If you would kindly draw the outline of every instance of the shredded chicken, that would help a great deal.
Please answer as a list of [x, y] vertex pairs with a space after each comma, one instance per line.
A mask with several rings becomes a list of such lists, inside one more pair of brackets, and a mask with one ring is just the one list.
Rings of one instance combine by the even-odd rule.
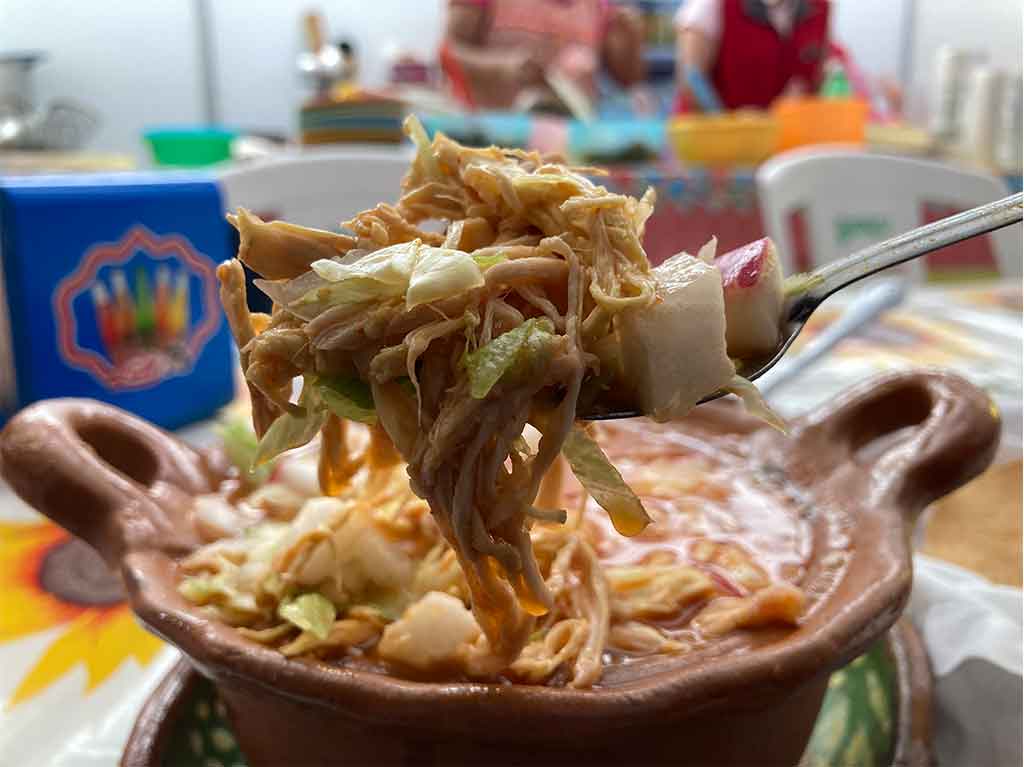
[[617, 597], [612, 605], [616, 618], [623, 620], [667, 618], [680, 613], [683, 608], [692, 603], [705, 600], [714, 593], [714, 586], [710, 578], [698, 569], [687, 565], [659, 565], [648, 563], [641, 566], [607, 568], [606, 577], [614, 586]]
[[[245, 499], [245, 508], [267, 514], [245, 553], [214, 543], [185, 561], [190, 597], [285, 653], [322, 655], [380, 642], [380, 652], [401, 666], [425, 621], [413, 609], [429, 598], [431, 609], [466, 627], [457, 606], [468, 602], [474, 631], [433, 649], [432, 661], [480, 678], [504, 674], [523, 681], [542, 682], [562, 668], [568, 685], [587, 688], [599, 681], [606, 648], [632, 652], [681, 650], [686, 646], [650, 623], [715, 596], [714, 583], [700, 571], [685, 565], [604, 569], [575, 514], [560, 507], [565, 463], [559, 455], [571, 434], [584, 463], [600, 461], [600, 447], [573, 424], [583, 386], [601, 386], [603, 342], [613, 334], [618, 313], [655, 302], [655, 283], [641, 241], [655, 198], [651, 189], [639, 199], [610, 193], [578, 169], [552, 163], [533, 151], [466, 148], [439, 134], [430, 143], [415, 120], [406, 125], [418, 151], [395, 205], [383, 203], [344, 222], [351, 236], [261, 220], [244, 209], [229, 217], [242, 236], [237, 260], [219, 266], [221, 294], [252, 398], [258, 466], [319, 436], [315, 482], [322, 499], [268, 485]], [[621, 532], [636, 533], [650, 520], [629, 488], [596, 497]], [[246, 310], [242, 261], [262, 277], [256, 284], [274, 300], [274, 314], [257, 318]], [[428, 218], [447, 222], [444, 233], [422, 228]], [[528, 425], [541, 435], [532, 447], [522, 437]], [[351, 610], [370, 603], [378, 612], [360, 617]], [[209, 529], [221, 530], [218, 513], [211, 505]], [[588, 465], [570, 464], [582, 480]], [[293, 397], [293, 383], [302, 378], [301, 395]]]
[[[256, 335], [252, 316], [248, 309], [245, 287], [245, 276], [241, 262], [235, 260], [222, 263], [216, 271], [220, 284], [220, 296], [233, 337], [240, 351], [242, 371], [248, 371], [250, 364], [250, 352], [246, 351]], [[252, 416], [255, 432], [261, 437], [280, 413], [279, 408], [251, 381], [246, 380], [252, 405]]]
[[[545, 614], [554, 604], [531, 551], [528, 517], [545, 516], [533, 502], [573, 423], [576, 404], [585, 375], [599, 373], [598, 358], [585, 347], [579, 330], [591, 315], [601, 315], [605, 329], [617, 309], [653, 301], [653, 283], [640, 240], [653, 198], [651, 192], [640, 201], [608, 192], [568, 167], [547, 163], [536, 153], [467, 149], [439, 135], [430, 146], [421, 145], [396, 206], [381, 204], [346, 223], [357, 239], [277, 223], [265, 224], [244, 210], [231, 219], [243, 235], [239, 258], [276, 284], [269, 291], [283, 314], [288, 311], [300, 326], [285, 322], [254, 337], [238, 334], [247, 379], [262, 404], [292, 413], [290, 382], [296, 375], [321, 374], [327, 366], [352, 370], [370, 382], [383, 425], [409, 465], [410, 482], [416, 494], [426, 499], [443, 534], [466, 571], [475, 614], [484, 631], [492, 667], [504, 668], [518, 656], [533, 628], [533, 616]], [[468, 248], [475, 259], [490, 259], [481, 288], [419, 311], [385, 299], [341, 305], [329, 298], [332, 286], [314, 267], [325, 260], [358, 267], [364, 252], [410, 242]], [[550, 324], [543, 337], [545, 352], [534, 354], [515, 380], [497, 380], [483, 396], [471, 396], [468, 375], [450, 364], [532, 318], [545, 318]], [[325, 455], [319, 472], [324, 493], [336, 494], [352, 471], [339, 452], [338, 422], [330, 417], [320, 426]], [[513, 457], [512, 443], [530, 422], [544, 433], [536, 453]], [[402, 402], [406, 392], [386, 385], [403, 375], [413, 384], [416, 410]], [[444, 235], [425, 232], [416, 224], [436, 216], [452, 222]]]
[[[197, 498], [194, 514], [216, 539], [182, 561], [184, 595], [238, 628], [247, 639], [276, 648], [286, 655], [332, 659], [352, 652], [369, 653], [395, 669], [486, 678], [502, 676], [521, 683], [540, 684], [552, 681], [583, 689], [599, 683], [609, 652], [630, 656], [688, 653], [704, 641], [740, 629], [797, 623], [805, 602], [799, 588], [767, 578], [752, 583], [748, 596], [735, 597], [737, 582], [724, 587], [695, 566], [707, 564], [732, 575], [755, 571], [751, 555], [739, 547], [701, 538], [690, 547], [690, 562], [681, 562], [671, 551], [659, 551], [632, 565], [610, 565], [596, 554], [600, 538], [595, 525], [582, 523], [585, 496], [558, 520], [532, 526], [529, 540], [552, 605], [544, 616], [528, 618], [529, 632], [517, 657], [506, 665], [498, 664], [482, 625], [470, 611], [472, 570], [463, 571], [456, 550], [445, 540], [426, 502], [411, 492], [405, 470], [380, 427], [349, 426], [342, 437], [352, 474], [337, 496], [320, 497], [317, 482], [321, 451], [314, 448], [281, 458], [274, 479], [233, 504], [220, 494]], [[281, 606], [303, 593], [316, 593], [336, 608], [318, 634], [283, 617]], [[678, 467], [677, 494], [696, 500], [708, 492], [721, 501], [720, 491], [690, 479], [686, 465]], [[548, 474], [538, 501], [556, 507], [565, 503], [562, 468]], [[690, 613], [693, 619], [670, 630], [660, 623]], [[702, 472], [710, 469], [705, 459], [691, 459]], [[661, 479], [657, 487], [668, 493], [668, 479]], [[255, 511], [264, 511], [263, 521], [253, 522]]]
[[788, 584], [772, 584], [748, 597], [721, 597], [713, 601], [698, 614], [694, 621], [696, 627], [708, 636], [719, 636], [741, 628], [754, 628], [772, 624], [794, 624], [803, 611], [805, 603], [804, 591]]
[[298, 276], [308, 270], [311, 263], [317, 259], [328, 258], [347, 253], [357, 242], [348, 236], [299, 226], [285, 222], [277, 221], [266, 223], [245, 209], [240, 209], [237, 213], [227, 217], [240, 233], [240, 246], [237, 258], [265, 278], [273, 280]]

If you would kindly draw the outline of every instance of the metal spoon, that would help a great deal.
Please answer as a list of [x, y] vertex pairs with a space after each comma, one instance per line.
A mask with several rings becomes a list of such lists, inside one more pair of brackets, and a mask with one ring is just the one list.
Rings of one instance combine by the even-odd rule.
[[[783, 308], [780, 341], [773, 353], [757, 359], [742, 360], [737, 366], [737, 373], [749, 380], [755, 380], [778, 363], [797, 337], [811, 315], [825, 299], [841, 289], [883, 270], [927, 254], [940, 248], [1020, 222], [1023, 218], [1024, 196], [1019, 193], [932, 223], [862, 249], [846, 257], [822, 266], [806, 274], [802, 290], [788, 296]], [[637, 411], [618, 410], [606, 412], [577, 413], [577, 418], [584, 420], [605, 420], [636, 417], [643, 414]], [[719, 390], [701, 400], [701, 404], [720, 398], [728, 392]]]
[[883, 280], [871, 287], [865, 287], [841, 315], [807, 343], [798, 354], [787, 356], [773, 368], [763, 373], [758, 380], [758, 387], [764, 396], [800, 377], [807, 368], [811, 367], [842, 341], [876, 320], [887, 311], [901, 304], [908, 291], [907, 279], [901, 278]]

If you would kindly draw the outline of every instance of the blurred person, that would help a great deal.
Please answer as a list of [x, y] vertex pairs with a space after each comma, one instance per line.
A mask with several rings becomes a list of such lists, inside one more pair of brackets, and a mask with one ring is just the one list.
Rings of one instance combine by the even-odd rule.
[[688, 0], [676, 14], [677, 60], [681, 76], [674, 112], [699, 111], [699, 101], [688, 80], [694, 72], [712, 86], [723, 109], [767, 108], [779, 98], [817, 93], [822, 81], [825, 61], [829, 51], [829, 28], [830, 6], [828, 0]]
[[446, 37], [441, 52], [442, 64], [458, 95], [475, 108], [508, 109], [530, 102], [556, 103], [547, 83], [548, 73], [555, 69], [592, 100], [597, 96], [598, 80], [603, 70], [620, 86], [628, 88], [642, 81], [645, 76], [642, 24], [637, 14], [630, 9], [614, 6], [607, 0], [450, 0]]

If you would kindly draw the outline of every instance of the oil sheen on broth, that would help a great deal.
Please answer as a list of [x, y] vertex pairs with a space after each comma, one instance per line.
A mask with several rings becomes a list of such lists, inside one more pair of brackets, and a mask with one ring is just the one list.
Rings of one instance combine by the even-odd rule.
[[[708, 440], [675, 424], [657, 424], [639, 419], [602, 424], [602, 447], [643, 502], [654, 522], [641, 534], [630, 539], [619, 535], [591, 499], [587, 498], [584, 525], [604, 568], [657, 563], [689, 564], [707, 574], [724, 594], [740, 598], [776, 582], [800, 588], [812, 550], [812, 531], [800, 493], [779, 472], [756, 469], [740, 441]], [[670, 635], [694, 647], [708, 641], [690, 623], [704, 605], [692, 605], [674, 615], [654, 621]], [[565, 481], [564, 500], [569, 508], [578, 503], [583, 490], [570, 474]], [[629, 653], [609, 653], [605, 662], [628, 659]]]

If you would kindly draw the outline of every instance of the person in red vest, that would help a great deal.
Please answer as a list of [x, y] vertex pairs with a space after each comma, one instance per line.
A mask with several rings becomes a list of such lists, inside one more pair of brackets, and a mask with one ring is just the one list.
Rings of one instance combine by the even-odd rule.
[[822, 80], [824, 64], [829, 48], [829, 26], [830, 6], [828, 0], [687, 0], [675, 18], [679, 49], [677, 60], [681, 68], [680, 87], [675, 106], [675, 112], [699, 111], [698, 100], [688, 81], [693, 72], [703, 75], [715, 91], [723, 109], [768, 108], [777, 98], [817, 92]]
[[622, 85], [627, 87], [642, 80], [645, 73], [643, 61], [643, 29], [638, 15], [604, 0], [449, 0], [447, 30], [440, 54], [442, 68], [452, 82], [456, 95], [475, 108], [506, 109], [519, 107], [526, 92], [542, 93], [547, 90], [547, 76], [554, 69], [567, 78], [584, 94], [593, 98], [596, 94], [595, 77], [602, 68]]

